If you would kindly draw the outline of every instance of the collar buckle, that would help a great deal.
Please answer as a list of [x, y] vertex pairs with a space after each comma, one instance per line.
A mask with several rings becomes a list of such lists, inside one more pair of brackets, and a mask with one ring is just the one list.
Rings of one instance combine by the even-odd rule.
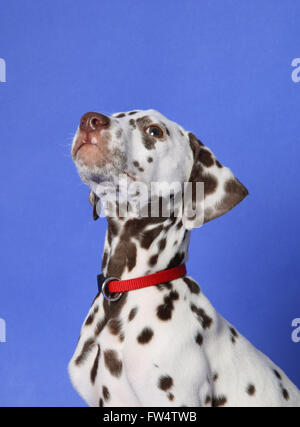
[[119, 300], [123, 294], [121, 293], [111, 294], [114, 295], [116, 296], [109, 296], [105, 293], [108, 291], [107, 285], [112, 281], [120, 281], [120, 279], [113, 277], [109, 277], [104, 280], [101, 287], [101, 291], [103, 296], [106, 300], [114, 302]]

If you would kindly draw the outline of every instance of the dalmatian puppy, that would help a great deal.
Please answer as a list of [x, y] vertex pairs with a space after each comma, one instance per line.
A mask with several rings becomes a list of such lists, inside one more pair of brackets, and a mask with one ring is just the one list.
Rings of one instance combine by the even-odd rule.
[[[70, 378], [76, 390], [90, 406], [123, 407], [191, 407], [300, 406], [300, 391], [275, 364], [246, 340], [234, 327], [218, 314], [192, 278], [186, 276], [173, 281], [123, 293], [119, 301], [107, 301], [100, 291], [95, 298], [82, 327], [77, 347], [69, 365]], [[144, 276], [180, 265], [187, 260], [190, 230], [224, 214], [244, 199], [248, 192], [228, 168], [222, 165], [210, 150], [192, 134], [154, 110], [148, 110], [114, 114], [110, 117], [96, 113], [88, 113], [83, 116], [73, 141], [72, 156], [81, 178], [91, 189], [90, 201], [94, 207], [94, 219], [99, 216], [99, 199], [112, 194], [120, 194], [120, 175], [131, 184], [138, 182], [148, 186], [153, 182], [205, 183], [202, 200], [202, 215], [177, 215], [139, 216], [130, 207], [139, 197], [139, 192], [129, 195], [126, 216], [112, 215], [105, 209], [108, 225], [102, 263], [102, 275], [124, 280]], [[120, 199], [108, 196], [110, 206], [120, 204]], [[192, 205], [199, 203], [192, 193]]]

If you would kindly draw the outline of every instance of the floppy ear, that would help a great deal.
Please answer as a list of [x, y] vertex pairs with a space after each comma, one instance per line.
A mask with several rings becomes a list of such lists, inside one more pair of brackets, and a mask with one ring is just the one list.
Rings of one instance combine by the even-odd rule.
[[238, 179], [233, 174], [230, 170], [219, 162], [211, 151], [206, 147], [196, 138], [194, 134], [189, 133], [189, 138], [194, 160], [189, 180], [192, 184], [192, 198], [193, 208], [197, 204], [195, 187], [197, 182], [204, 182], [204, 202], [203, 197], [200, 201], [204, 210], [204, 221], [203, 218], [203, 211], [201, 216], [194, 215], [193, 217], [188, 217], [183, 214], [183, 222], [186, 229], [191, 229], [199, 226], [226, 213], [239, 203], [248, 195], [248, 191]]
[[89, 195], [89, 201], [93, 208], [93, 219], [96, 220], [99, 218], [100, 212], [98, 214], [98, 209], [100, 209], [98, 203], [100, 199], [99, 198], [94, 192], [90, 190]]

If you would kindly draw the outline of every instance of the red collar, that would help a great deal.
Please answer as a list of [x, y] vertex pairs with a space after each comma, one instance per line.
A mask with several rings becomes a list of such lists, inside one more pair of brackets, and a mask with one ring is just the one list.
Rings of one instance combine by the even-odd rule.
[[[101, 291], [105, 299], [112, 301], [117, 301], [122, 295], [125, 292], [165, 283], [185, 276], [187, 272], [185, 264], [159, 272], [145, 276], [133, 279], [125, 280], [120, 280], [114, 277], [106, 278], [102, 275], [97, 276], [98, 284], [99, 291]], [[115, 295], [108, 295], [110, 294], [117, 294]]]

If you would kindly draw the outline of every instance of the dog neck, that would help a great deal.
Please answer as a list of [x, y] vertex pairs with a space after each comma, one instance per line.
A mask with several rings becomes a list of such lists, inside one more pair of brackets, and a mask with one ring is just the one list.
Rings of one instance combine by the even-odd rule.
[[123, 280], [143, 276], [180, 265], [187, 260], [190, 232], [186, 231], [183, 225], [180, 217], [152, 217], [142, 218], [128, 217], [124, 218], [114, 217], [115, 218], [107, 217], [108, 227], [107, 231], [102, 262], [102, 271], [105, 277], [115, 277]]

